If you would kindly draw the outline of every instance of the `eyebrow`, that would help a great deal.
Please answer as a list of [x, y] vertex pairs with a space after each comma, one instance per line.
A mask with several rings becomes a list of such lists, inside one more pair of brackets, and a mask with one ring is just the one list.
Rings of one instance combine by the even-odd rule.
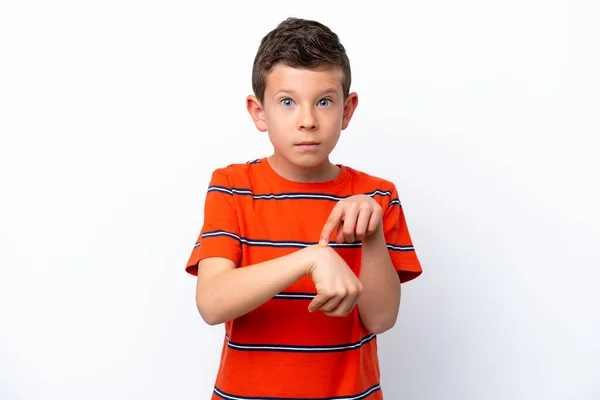
[[[274, 93], [274, 97], [282, 93], [287, 93], [295, 95], [297, 95], [298, 94], [294, 91], [290, 89], [283, 88]], [[329, 88], [319, 93], [322, 96], [329, 94], [333, 94], [337, 95], [338, 91], [334, 88]]]
[[337, 96], [338, 92], [335, 88], [329, 88], [322, 92], [322, 95], [331, 94], [336, 94]]

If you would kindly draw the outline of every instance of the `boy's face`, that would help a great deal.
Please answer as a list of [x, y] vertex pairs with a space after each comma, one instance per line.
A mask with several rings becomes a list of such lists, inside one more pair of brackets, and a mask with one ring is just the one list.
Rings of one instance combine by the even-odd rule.
[[342, 84], [342, 72], [339, 68], [329, 69], [302, 69], [276, 64], [267, 75], [267, 83], [262, 104], [253, 96], [249, 96], [247, 106], [259, 131], [267, 131], [275, 150], [275, 156], [291, 167], [302, 168], [316, 167], [329, 160], [328, 156], [337, 144], [341, 131], [347, 127], [358, 101], [357, 95], [353, 93], [344, 99]]

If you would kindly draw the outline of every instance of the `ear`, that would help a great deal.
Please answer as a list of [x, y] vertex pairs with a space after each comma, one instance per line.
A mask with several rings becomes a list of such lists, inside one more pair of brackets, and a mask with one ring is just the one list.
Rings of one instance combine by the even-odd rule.
[[251, 95], [247, 97], [246, 104], [247, 109], [254, 122], [257, 129], [262, 132], [267, 132], [267, 127], [266, 122], [264, 118], [264, 113], [263, 108], [261, 104], [258, 99], [254, 96]]
[[342, 126], [342, 130], [346, 129], [348, 126], [355, 110], [358, 104], [358, 95], [354, 92], [349, 94], [345, 101], [344, 106], [343, 113]]

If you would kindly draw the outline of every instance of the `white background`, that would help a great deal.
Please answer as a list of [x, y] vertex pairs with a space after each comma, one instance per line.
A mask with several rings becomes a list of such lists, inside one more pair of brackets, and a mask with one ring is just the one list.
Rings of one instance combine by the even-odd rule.
[[360, 105], [333, 156], [333, 160], [391, 180], [397, 185], [424, 274], [404, 287], [401, 314], [397, 327], [379, 337], [385, 399], [600, 399], [600, 297], [598, 293], [600, 236], [598, 174], [600, 90], [599, 2], [542, 0], [378, 2], [350, 6], [348, 2], [228, 2], [115, 0], [93, 1], [0, 1], [0, 399], [209, 399], [221, 350], [223, 327], [208, 327], [199, 319], [194, 300], [195, 280], [183, 270], [200, 228], [205, 192], [212, 169], [270, 154], [268, 138], [256, 130], [245, 110], [253, 58], [261, 38], [288, 15], [320, 20], [339, 34], [349, 54]]

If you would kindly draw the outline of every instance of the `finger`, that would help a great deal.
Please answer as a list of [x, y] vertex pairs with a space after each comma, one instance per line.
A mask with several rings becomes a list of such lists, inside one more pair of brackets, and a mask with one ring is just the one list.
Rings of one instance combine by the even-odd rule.
[[319, 309], [331, 298], [331, 295], [317, 294], [314, 299], [313, 299], [309, 305], [308, 310], [309, 312], [313, 312]]
[[339, 302], [337, 307], [330, 311], [324, 313], [329, 316], [333, 316], [342, 317], [348, 315], [353, 309], [357, 303], [359, 295], [356, 294], [346, 296], [343, 300]]
[[367, 231], [367, 235], [374, 233], [382, 222], [382, 211], [379, 207], [376, 210], [371, 213], [369, 220]]
[[319, 307], [319, 310], [325, 312], [325, 313], [330, 312], [336, 309], [345, 297], [341, 295], [337, 295], [332, 297]]
[[362, 283], [359, 282], [357, 287], [355, 289], [350, 291], [353, 297], [351, 305], [350, 305], [346, 311], [346, 314], [350, 313], [357, 305], [360, 299], [363, 288]]
[[355, 233], [356, 240], [362, 240], [367, 233], [370, 225], [370, 220], [373, 214], [370, 209], [363, 209], [359, 214], [358, 219], [356, 224]]
[[343, 225], [343, 221], [341, 221], [337, 228], [336, 241], [336, 242], [341, 244], [344, 240]]
[[344, 207], [342, 202], [338, 202], [333, 209], [324, 225], [321, 233], [320, 238], [319, 244], [326, 247], [332, 234], [341, 221], [344, 214]]
[[359, 205], [356, 203], [352, 203], [349, 208], [347, 207], [344, 217], [344, 225], [343, 227], [344, 237], [348, 243], [353, 243], [355, 240], [355, 230], [360, 209]]
[[346, 310], [346, 314], [350, 313], [358, 303], [360, 299], [362, 290], [362, 286], [351, 293], [353, 293], [353, 296], [352, 301], [349, 306]]

